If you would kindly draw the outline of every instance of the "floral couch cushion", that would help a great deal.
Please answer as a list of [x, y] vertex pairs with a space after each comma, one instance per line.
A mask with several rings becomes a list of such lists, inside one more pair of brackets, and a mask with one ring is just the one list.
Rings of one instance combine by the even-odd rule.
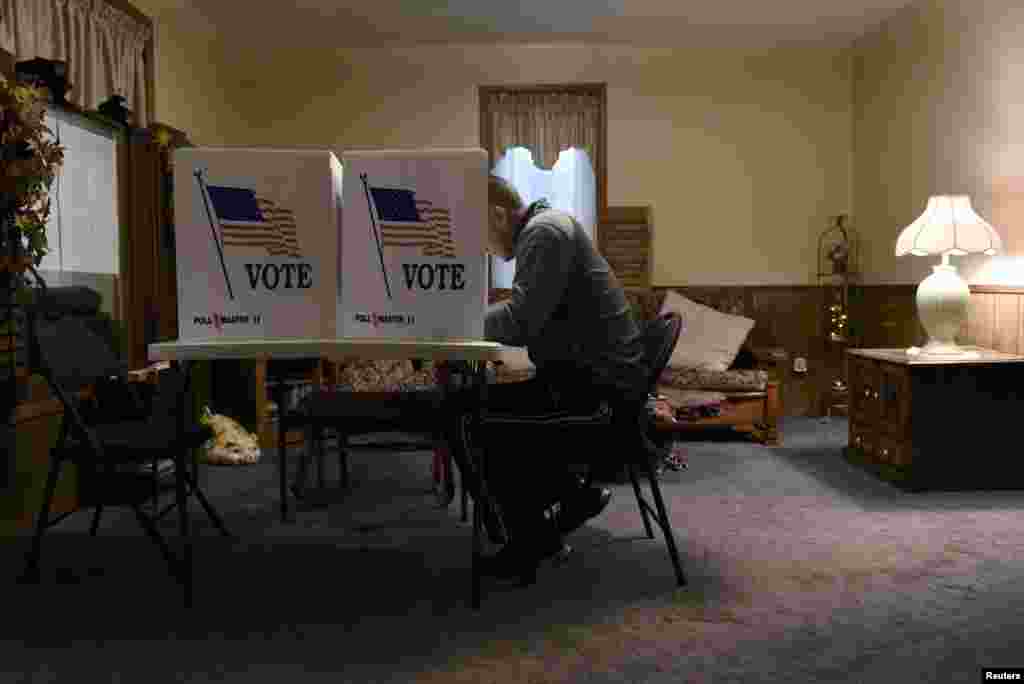
[[344, 391], [375, 392], [401, 392], [434, 389], [437, 385], [435, 377], [436, 367], [434, 362], [424, 361], [420, 369], [416, 370], [410, 360], [359, 360], [347, 363], [339, 369], [339, 381], [335, 388]]
[[[434, 390], [438, 388], [439, 381], [437, 375], [439, 368], [434, 362], [424, 361], [420, 370], [414, 369], [410, 361], [361, 360], [348, 363], [339, 369], [339, 382], [333, 387], [337, 391], [347, 391], [389, 393]], [[527, 359], [526, 364], [507, 361], [496, 367], [491, 377], [497, 383], [517, 382], [526, 380], [533, 376], [535, 369]]]
[[[659, 380], [659, 386], [685, 390], [703, 390], [709, 392], [764, 392], [767, 386], [768, 372], [761, 370], [737, 370], [717, 371], [700, 368], [683, 367], [683, 368], [667, 368]], [[496, 378], [497, 382], [513, 382], [525, 380], [533, 376], [534, 370], [533, 365], [523, 366], [512, 364], [504, 364], [497, 367]]]
[[716, 371], [703, 368], [683, 367], [679, 368], [668, 368], [664, 371], [659, 379], [659, 385], [679, 389], [686, 389], [725, 392], [758, 392], [766, 390], [768, 379], [768, 373], [763, 370], [736, 370]]

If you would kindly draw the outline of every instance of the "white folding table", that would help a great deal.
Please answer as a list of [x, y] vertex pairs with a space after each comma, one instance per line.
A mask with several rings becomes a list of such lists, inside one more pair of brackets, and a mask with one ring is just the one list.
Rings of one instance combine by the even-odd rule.
[[[474, 419], [479, 419], [479, 409], [486, 397], [486, 363], [501, 360], [508, 350], [500, 344], [483, 340], [459, 339], [326, 338], [318, 339], [247, 339], [212, 338], [195, 340], [154, 343], [147, 346], [150, 361], [166, 361], [179, 365], [186, 376], [190, 377], [192, 363], [229, 360], [268, 361], [274, 360], [325, 359], [340, 362], [363, 359], [380, 360], [418, 359], [466, 364], [470, 371], [468, 375], [478, 392], [478, 401], [469, 406]], [[181, 507], [180, 530], [182, 538], [181, 579], [184, 585], [186, 605], [192, 604], [192, 542], [185, 500], [185, 465], [183, 454], [175, 468], [180, 475], [176, 480], [178, 503]], [[482, 522], [480, 501], [473, 504], [472, 582], [472, 606], [477, 609], [480, 603], [480, 583], [479, 562], [482, 546]], [[488, 501], [485, 482], [474, 451], [463, 444], [451, 444], [452, 449], [462, 449], [462, 456], [476, 471], [482, 500]], [[179, 420], [182, 431], [189, 417], [184, 393], [179, 399]]]

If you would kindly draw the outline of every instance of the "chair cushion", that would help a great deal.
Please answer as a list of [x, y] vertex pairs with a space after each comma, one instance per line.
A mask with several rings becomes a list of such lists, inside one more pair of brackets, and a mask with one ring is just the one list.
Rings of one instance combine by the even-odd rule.
[[595, 468], [613, 464], [619, 467], [628, 460], [641, 461], [645, 453], [641, 446], [642, 430], [627, 422], [619, 421], [606, 404], [594, 412], [587, 414], [560, 412], [532, 415], [509, 415], [489, 413], [481, 417], [481, 442], [492, 456], [499, 459], [512, 458], [518, 463], [523, 458], [581, 464], [585, 463]]
[[115, 461], [127, 462], [138, 461], [154, 458], [180, 450], [198, 448], [214, 436], [213, 430], [207, 426], [194, 424], [186, 427], [184, 435], [178, 436], [176, 423], [170, 416], [148, 420], [137, 420], [97, 425], [92, 428], [107, 456]]
[[173, 465], [169, 468], [161, 468], [160, 463], [155, 474], [149, 463], [144, 464], [140, 463], [131, 468], [123, 468], [111, 473], [95, 468], [79, 468], [77, 493], [79, 508], [102, 504], [106, 506], [137, 505], [150, 501], [155, 494], [166, 492], [173, 489], [175, 483]]
[[314, 423], [328, 425], [349, 434], [359, 434], [378, 431], [403, 430], [418, 432], [431, 432], [439, 427], [437, 410], [440, 406], [441, 394], [438, 389], [424, 387], [415, 391], [395, 392], [355, 392], [345, 389], [314, 392], [303, 399], [288, 419], [294, 424]]
[[304, 398], [297, 407], [296, 413], [306, 418], [321, 419], [363, 418], [370, 417], [375, 418], [398, 419], [402, 414], [399, 393], [377, 392], [357, 392], [343, 390], [314, 392]]
[[673, 409], [697, 409], [720, 405], [728, 399], [725, 393], [696, 390], [683, 390], [665, 387], [663, 396]]
[[678, 389], [713, 391], [720, 392], [760, 392], [766, 390], [768, 379], [768, 372], [763, 370], [732, 370], [720, 371], [694, 367], [667, 368], [660, 377], [658, 385]]
[[532, 414], [493, 412], [487, 412], [481, 416], [481, 425], [512, 425], [558, 427], [594, 425], [606, 425], [611, 424], [611, 411], [606, 403], [602, 403], [594, 412], [586, 413], [558, 410]]

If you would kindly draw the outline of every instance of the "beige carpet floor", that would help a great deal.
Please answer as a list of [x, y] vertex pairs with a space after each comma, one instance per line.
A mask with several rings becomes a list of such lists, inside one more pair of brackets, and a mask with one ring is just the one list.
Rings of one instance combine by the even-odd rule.
[[239, 539], [221, 540], [199, 514], [197, 608], [187, 614], [180, 607], [180, 592], [130, 518], [111, 517], [98, 540], [86, 537], [87, 515], [49, 536], [44, 584], [27, 588], [13, 582], [26, 539], [10, 541], [2, 549], [0, 682], [976, 682], [983, 666], [1024, 666], [1024, 491], [903, 493], [848, 465], [841, 457], [846, 421], [790, 418], [783, 423], [785, 445], [776, 449], [719, 438], [686, 446], [691, 468], [662, 478], [690, 583], [677, 590], [663, 540], [646, 541], [630, 488], [620, 485], [609, 509], [570, 539], [577, 551], [563, 566], [542, 568], [537, 586], [523, 588], [486, 584], [482, 611], [469, 608], [469, 528], [458, 519], [458, 504], [441, 511], [429, 494], [429, 454], [360, 452], [353, 457], [354, 490], [331, 508], [301, 512], [292, 526], [276, 522], [274, 464], [207, 471], [207, 489]]

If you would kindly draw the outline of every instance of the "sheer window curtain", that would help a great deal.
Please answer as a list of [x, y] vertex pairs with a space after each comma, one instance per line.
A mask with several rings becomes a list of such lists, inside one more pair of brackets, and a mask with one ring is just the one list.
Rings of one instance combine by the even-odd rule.
[[0, 48], [13, 53], [18, 61], [39, 57], [68, 62], [68, 78], [73, 87], [67, 99], [84, 110], [92, 110], [113, 94], [122, 94], [135, 117], [134, 126], [146, 127], [152, 119], [147, 98], [146, 47], [152, 42], [152, 26], [101, 0], [0, 0]]
[[[488, 92], [485, 102], [490, 136], [490, 155], [495, 164], [493, 171], [514, 184], [528, 202], [544, 197], [556, 208], [573, 213], [593, 239], [597, 210], [597, 185], [595, 171], [601, 137], [601, 96], [568, 88], [564, 90], [500, 90]], [[492, 258], [492, 287], [510, 288], [514, 272], [514, 263]]]
[[[589, 236], [593, 239], [596, 220], [596, 179], [592, 164], [586, 152], [575, 148], [561, 151], [552, 169], [546, 170], [536, 166], [530, 151], [523, 147], [512, 147], [498, 162], [492, 172], [514, 184], [527, 203], [546, 198], [553, 207], [568, 212], [576, 218]], [[492, 260], [493, 287], [505, 289], [511, 287], [515, 270], [515, 260], [508, 261], [498, 258]]]

